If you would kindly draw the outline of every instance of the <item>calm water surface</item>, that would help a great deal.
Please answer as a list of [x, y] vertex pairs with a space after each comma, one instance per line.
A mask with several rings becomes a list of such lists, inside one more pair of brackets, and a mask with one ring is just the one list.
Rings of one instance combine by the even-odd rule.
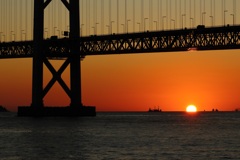
[[170, 112], [165, 112], [161, 113], [98, 113], [96, 117], [64, 118], [55, 117], [47, 118], [35, 118], [17, 117], [12, 113], [0, 113], [0, 160], [43, 160], [65, 159], [98, 160], [155, 160], [214, 160], [240, 160], [240, 112], [228, 112], [187, 114], [183, 112], [174, 113]]

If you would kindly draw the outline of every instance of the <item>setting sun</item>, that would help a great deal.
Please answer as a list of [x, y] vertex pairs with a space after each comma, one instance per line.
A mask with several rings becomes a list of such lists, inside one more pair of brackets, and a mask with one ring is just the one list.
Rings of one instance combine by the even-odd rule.
[[197, 112], [197, 107], [194, 105], [189, 105], [188, 107], [187, 105], [186, 112]]

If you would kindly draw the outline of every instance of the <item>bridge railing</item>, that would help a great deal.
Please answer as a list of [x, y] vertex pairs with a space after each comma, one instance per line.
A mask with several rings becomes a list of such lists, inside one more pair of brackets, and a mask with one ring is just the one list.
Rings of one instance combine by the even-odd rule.
[[200, 27], [196, 29], [190, 29], [170, 31], [152, 32], [147, 32], [131, 34], [127, 34], [107, 36], [95, 36], [83, 38], [80, 42], [81, 51], [87, 55], [115, 54], [128, 53], [158, 52], [180, 51], [199, 50], [206, 50], [229, 49], [240, 48], [240, 26], [227, 26], [229, 27], [224, 27], [208, 28]]

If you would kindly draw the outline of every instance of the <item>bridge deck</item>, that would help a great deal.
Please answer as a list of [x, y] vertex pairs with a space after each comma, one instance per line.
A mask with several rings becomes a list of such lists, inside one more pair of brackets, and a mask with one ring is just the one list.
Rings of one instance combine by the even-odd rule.
[[[227, 26], [225, 27], [219, 27], [207, 28], [201, 27], [194, 29], [175, 30], [163, 31], [120, 34], [105, 35], [99, 36], [82, 37], [73, 41], [79, 41], [79, 47], [80, 51], [78, 54], [83, 57], [90, 55], [122, 54], [131, 53], [158, 52], [188, 51], [189, 50], [212, 50], [235, 49], [240, 49], [240, 26]], [[20, 42], [4, 42], [0, 43], [0, 58], [24, 58], [33, 56], [33, 51], [34, 45], [33, 41], [22, 41]], [[44, 40], [44, 54], [48, 57], [56, 58], [57, 57], [66, 57], [70, 56], [70, 50], [73, 40], [66, 38], [61, 39], [48, 39]]]

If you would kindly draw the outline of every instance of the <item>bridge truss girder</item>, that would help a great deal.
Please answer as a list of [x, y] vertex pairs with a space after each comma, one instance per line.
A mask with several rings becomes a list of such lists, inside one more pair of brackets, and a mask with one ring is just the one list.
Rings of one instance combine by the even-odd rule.
[[127, 53], [161, 52], [186, 51], [190, 49], [205, 50], [231, 49], [240, 48], [240, 26], [235, 26], [233, 27], [224, 27], [212, 28], [198, 29], [182, 30], [172, 31], [152, 32], [148, 32], [132, 34], [116, 35], [102, 37], [98, 36], [94, 36], [90, 37], [82, 38], [80, 42], [80, 51], [86, 55], [116, 54]]
[[[98, 36], [83, 37], [76, 39], [72, 40], [67, 38], [54, 40], [49, 39], [43, 41], [43, 54], [47, 57], [56, 58], [67, 57], [72, 54], [71, 50], [71, 46], [73, 43], [77, 44], [79, 51], [78, 53], [81, 59], [85, 57], [83, 56], [94, 55], [119, 54], [132, 53], [159, 52], [187, 51], [192, 49], [201, 50], [238, 49], [240, 48], [240, 26], [230, 26], [228, 27], [220, 27], [200, 29], [179, 30], [173, 31], [149, 32], [126, 34]], [[8, 58], [31, 57], [33, 56], [33, 50], [34, 46], [32, 41], [28, 41], [24, 42], [16, 42], [0, 43], [0, 58]]]

